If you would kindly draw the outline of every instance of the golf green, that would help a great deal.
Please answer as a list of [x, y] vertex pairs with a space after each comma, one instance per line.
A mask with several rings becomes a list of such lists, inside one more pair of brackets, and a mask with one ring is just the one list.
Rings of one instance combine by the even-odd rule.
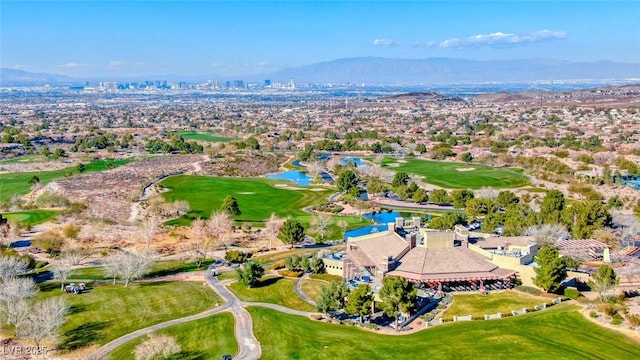
[[31, 226], [47, 221], [54, 218], [58, 212], [55, 210], [29, 210], [25, 211], [6, 213], [1, 214], [5, 217], [10, 220], [14, 220], [20, 223]]
[[316, 187], [298, 188], [294, 183], [258, 178], [233, 178], [183, 175], [167, 178], [160, 183], [171, 191], [164, 193], [166, 201], [185, 200], [189, 202], [191, 209], [187, 217], [173, 222], [177, 224], [185, 224], [196, 218], [209, 218], [212, 211], [220, 209], [224, 199], [228, 196], [234, 196], [237, 200], [242, 214], [233, 218], [237, 221], [247, 222], [263, 222], [273, 213], [280, 217], [304, 215], [303, 208], [320, 202], [326, 199], [332, 191]]
[[231, 137], [216, 136], [209, 133], [198, 132], [192, 131], [180, 131], [176, 133], [181, 136], [185, 140], [205, 141], [208, 142], [227, 142], [237, 140], [237, 138]]
[[432, 161], [416, 159], [409, 159], [407, 160], [396, 160], [392, 163], [387, 164], [387, 167], [396, 171], [402, 171], [411, 174], [422, 176], [425, 182], [445, 188], [458, 189], [478, 189], [483, 187], [502, 188], [515, 188], [524, 186], [530, 183], [528, 178], [516, 170], [503, 168], [498, 168], [474, 164]]

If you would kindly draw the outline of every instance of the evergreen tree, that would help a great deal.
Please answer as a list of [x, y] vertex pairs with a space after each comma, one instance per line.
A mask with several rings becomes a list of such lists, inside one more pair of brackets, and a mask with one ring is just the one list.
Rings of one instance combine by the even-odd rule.
[[232, 216], [239, 216], [241, 213], [237, 199], [231, 196], [227, 196], [224, 200], [222, 205], [220, 210]]
[[369, 284], [360, 284], [357, 288], [349, 293], [348, 299], [345, 308], [345, 312], [354, 315], [358, 315], [361, 323], [364, 315], [370, 314], [372, 309], [373, 298]]
[[379, 293], [379, 295], [382, 301], [381, 307], [388, 316], [393, 316], [395, 319], [396, 331], [398, 327], [398, 316], [402, 313], [408, 313], [414, 309], [417, 299], [417, 290], [412, 283], [408, 282], [405, 278], [393, 276], [388, 276], [383, 279], [383, 286]]
[[560, 287], [562, 279], [566, 276], [566, 263], [560, 256], [558, 249], [551, 246], [544, 246], [539, 250], [535, 259], [538, 266], [534, 269], [536, 276], [534, 279], [534, 284], [542, 289], [546, 292], [556, 292]]
[[290, 244], [292, 249], [295, 244], [304, 241], [305, 232], [304, 228], [299, 221], [292, 219], [287, 219], [279, 229], [278, 238], [285, 243]]

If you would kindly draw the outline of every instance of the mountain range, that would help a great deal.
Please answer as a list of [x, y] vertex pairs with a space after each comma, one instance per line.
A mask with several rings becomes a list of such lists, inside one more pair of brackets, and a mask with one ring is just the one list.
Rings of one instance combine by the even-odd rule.
[[265, 79], [284, 82], [293, 79], [297, 83], [350, 83], [383, 84], [431, 84], [436, 85], [485, 82], [496, 82], [517, 83], [543, 81], [610, 80], [640, 79], [640, 63], [624, 63], [609, 61], [581, 62], [541, 59], [507, 60], [473, 60], [442, 58], [410, 59], [397, 59], [373, 57], [359, 57], [340, 59], [284, 69], [276, 72], [256, 75], [236, 75], [204, 74], [200, 76], [161, 75], [93, 77], [89, 78], [74, 78], [57, 74], [35, 73], [0, 67], [0, 86], [78, 84], [87, 81], [134, 81], [162, 79], [162, 80], [196, 82], [212, 79], [221, 81], [238, 79], [261, 82]]

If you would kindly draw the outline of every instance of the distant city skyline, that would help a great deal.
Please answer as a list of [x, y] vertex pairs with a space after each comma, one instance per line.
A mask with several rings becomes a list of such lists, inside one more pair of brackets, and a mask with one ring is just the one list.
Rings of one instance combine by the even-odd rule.
[[375, 2], [365, 1], [258, 1], [242, 2], [220, 1], [105, 1], [85, 2], [77, 1], [47, 2], [3, 0], [0, 15], [0, 66], [34, 72], [44, 72], [75, 76], [127, 75], [132, 76], [168, 74], [193, 75], [214, 74], [236, 76], [268, 73], [286, 68], [343, 58], [369, 56], [393, 58], [417, 58], [442, 57], [478, 60], [544, 58], [574, 61], [608, 60], [634, 63], [640, 62], [640, 34], [637, 17], [640, 12], [640, 1], [589, 1], [583, 2], [531, 1], [470, 2], [396, 1]]

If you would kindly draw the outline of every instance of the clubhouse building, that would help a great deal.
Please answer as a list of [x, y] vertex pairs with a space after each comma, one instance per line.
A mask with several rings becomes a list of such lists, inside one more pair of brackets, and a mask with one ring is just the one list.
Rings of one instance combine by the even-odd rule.
[[467, 229], [458, 228], [456, 232], [432, 230], [412, 226], [409, 233], [401, 220], [390, 224], [387, 231], [347, 238], [347, 249], [342, 257], [330, 259], [333, 272], [342, 275], [346, 280], [365, 281], [372, 282], [374, 288], [380, 286], [385, 276], [398, 276], [433, 289], [458, 290], [496, 289], [511, 287], [520, 269], [533, 260], [538, 248], [531, 237], [506, 237], [490, 238], [470, 243]]

